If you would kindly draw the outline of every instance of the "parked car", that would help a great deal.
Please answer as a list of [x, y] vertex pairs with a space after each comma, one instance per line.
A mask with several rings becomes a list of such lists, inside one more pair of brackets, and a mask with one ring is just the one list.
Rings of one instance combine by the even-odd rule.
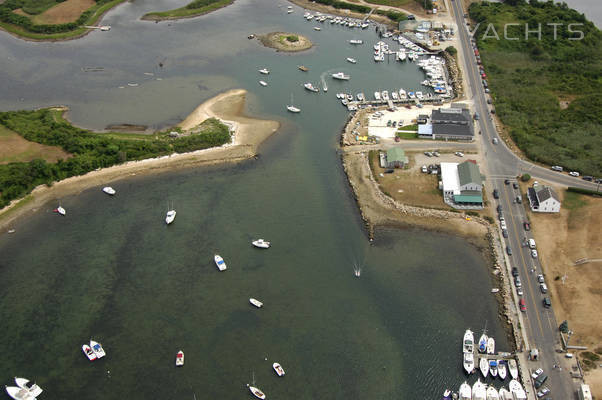
[[540, 291], [544, 294], [548, 293], [547, 292], [547, 285], [545, 283], [541, 283], [540, 286]]
[[503, 230], [507, 229], [507, 226], [505, 220], [501, 220], [503, 221], [500, 221], [501, 229]]
[[578, 177], [580, 176], [579, 172], [575, 171], [571, 171], [570, 173], [569, 171], [569, 175], [574, 177]]
[[489, 88], [485, 88], [485, 93], [490, 93], [490, 89]]
[[504, 183], [508, 185], [509, 183], [510, 185], [510, 180], [509, 179], [505, 179], [504, 182]]
[[520, 276], [516, 276], [514, 280], [515, 286], [518, 288], [522, 287], [522, 282], [521, 284]]
[[513, 182], [512, 186], [513, 186], [514, 189], [518, 189], [518, 187], [519, 187], [517, 182]]
[[522, 224], [524, 225], [524, 229], [527, 231], [530, 231], [530, 224], [526, 221]]
[[538, 255], [537, 250], [533, 249], [532, 248], [531, 253], [532, 258], [538, 258]]
[[517, 267], [513, 267], [512, 270], [512, 275], [515, 277], [519, 276], [519, 272]]
[[540, 275], [537, 275], [537, 279], [539, 283], [543, 283], [544, 282], [544, 278], [542, 274], [538, 274]]
[[540, 376], [543, 372], [543, 370], [542, 368], [538, 368], [538, 369], [533, 372], [532, 372], [531, 376], [534, 380], [535, 379]]
[[519, 194], [516, 198], [516, 202], [519, 204], [522, 204], [522, 198]]
[[539, 391], [537, 393], [537, 397], [540, 398], [544, 396], [549, 393], [550, 393], [550, 389], [548, 387], [544, 387]]
[[508, 238], [508, 233], [507, 229], [502, 229], [502, 234], [504, 238]]
[[464, 155], [463, 153], [458, 151], [459, 152], [455, 152], [454, 154], [459, 157], [463, 157]]
[[502, 211], [502, 207], [503, 206], [499, 205], [497, 207], [497, 212], [501, 213]]
[[548, 377], [546, 374], [542, 373], [536, 378], [535, 379], [535, 388], [537, 389], [542, 386], [547, 379]]
[[492, 101], [489, 97], [487, 100], [487, 104], [492, 104]]
[[509, 245], [508, 247], [507, 245], [506, 250], [507, 253], [510, 257], [512, 254], [512, 250]]
[[587, 181], [591, 181], [589, 182], [593, 181], [593, 177], [591, 176], [583, 176], [582, 179]]
[[523, 296], [523, 293], [522, 288], [517, 288], [516, 291], [517, 291], [517, 295], [521, 297]]
[[492, 140], [493, 144], [498, 144], [498, 139], [497, 138], [493, 138]]
[[436, 151], [435, 151], [432, 153], [435, 157], [439, 157], [440, 155], [440, 153]]
[[495, 199], [499, 199], [499, 191], [496, 189], [494, 189], [493, 192], [493, 196]]
[[550, 308], [551, 306], [551, 302], [549, 298], [547, 297], [546, 296], [543, 300], [543, 306], [546, 308]]
[[559, 166], [555, 165], [557, 166], [552, 166], [551, 169], [555, 171], [561, 172], [563, 171], [563, 167]]
[[525, 298], [521, 298], [519, 302], [519, 305], [521, 312], [526, 312], [526, 303], [524, 299]]

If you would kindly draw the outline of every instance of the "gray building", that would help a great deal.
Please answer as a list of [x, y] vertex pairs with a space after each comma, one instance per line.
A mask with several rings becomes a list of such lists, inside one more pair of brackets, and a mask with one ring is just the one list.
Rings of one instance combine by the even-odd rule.
[[442, 108], [433, 110], [431, 119], [433, 139], [454, 140], [466, 140], [470, 141], [474, 140], [474, 128], [472, 118], [468, 109], [464, 108]]

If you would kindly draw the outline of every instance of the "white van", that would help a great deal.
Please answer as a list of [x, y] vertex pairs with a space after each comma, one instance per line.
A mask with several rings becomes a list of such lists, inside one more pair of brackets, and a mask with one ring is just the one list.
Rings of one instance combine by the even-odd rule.
[[528, 240], [529, 248], [532, 249], [536, 249], [536, 243], [534, 239], [530, 239]]

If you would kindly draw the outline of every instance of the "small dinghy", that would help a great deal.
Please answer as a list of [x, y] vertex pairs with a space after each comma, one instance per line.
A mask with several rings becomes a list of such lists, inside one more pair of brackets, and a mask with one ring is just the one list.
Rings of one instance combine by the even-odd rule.
[[176, 356], [175, 364], [178, 368], [179, 367], [184, 365], [184, 355], [183, 351], [179, 350]]
[[108, 186], [102, 189], [103, 192], [111, 196], [115, 194], [116, 192], [112, 187]]
[[275, 362], [274, 364], [273, 362], [273, 368], [279, 377], [281, 377], [285, 375], [285, 372], [281, 365], [279, 363]]
[[214, 261], [217, 267], [220, 271], [223, 271], [227, 269], [227, 266], [222, 257], [218, 255], [215, 255], [214, 257]]
[[264, 304], [260, 301], [256, 299], [252, 298], [249, 299], [249, 300], [251, 304], [258, 308], [261, 308], [263, 305]]
[[252, 243], [254, 247], [266, 249], [270, 247], [271, 246], [270, 242], [266, 241], [263, 239], [258, 239], [252, 242]]
[[262, 80], [260, 80], [259, 83], [260, 85], [266, 87], [268, 85], [267, 82], [266, 82]]
[[54, 212], [58, 213], [60, 215], [64, 216], [66, 215], [66, 211], [63, 207], [59, 205], [55, 210], [54, 208]]
[[92, 361], [96, 360], [97, 356], [88, 344], [83, 344], [82, 346], [82, 350], [83, 352], [90, 361]]

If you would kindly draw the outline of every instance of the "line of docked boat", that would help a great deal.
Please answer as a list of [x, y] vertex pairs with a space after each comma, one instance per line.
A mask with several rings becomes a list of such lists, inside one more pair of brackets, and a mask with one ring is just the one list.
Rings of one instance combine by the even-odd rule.
[[367, 29], [370, 25], [370, 24], [361, 20], [352, 18], [346, 17], [335, 16], [318, 12], [315, 15], [309, 12], [305, 12], [303, 16], [307, 21], [314, 21], [322, 23], [326, 22], [330, 22], [331, 25], [338, 25], [345, 26], [351, 28], [356, 28]]
[[511, 380], [507, 389], [503, 387], [498, 390], [492, 385], [488, 385], [478, 379], [471, 387], [466, 381], [461, 384], [458, 392], [453, 392], [447, 388], [443, 394], [443, 399], [476, 400], [527, 400], [526, 391], [516, 379]]

